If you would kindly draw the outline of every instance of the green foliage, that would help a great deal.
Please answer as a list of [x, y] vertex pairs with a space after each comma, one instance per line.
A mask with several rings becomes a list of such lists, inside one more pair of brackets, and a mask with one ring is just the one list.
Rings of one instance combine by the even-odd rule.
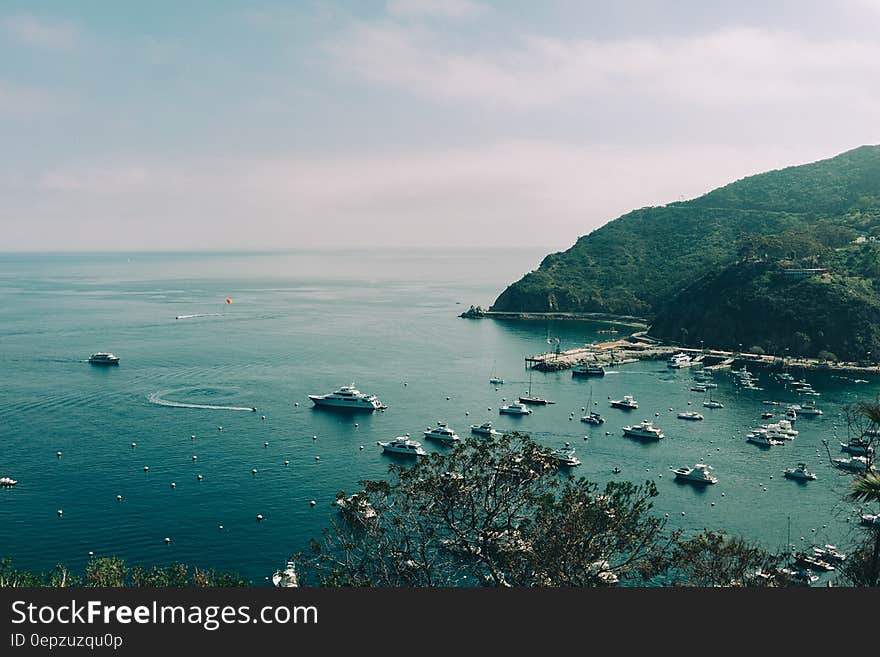
[[96, 557], [88, 561], [84, 579], [70, 573], [65, 566], [59, 564], [54, 570], [47, 573], [37, 573], [15, 569], [10, 559], [0, 560], [0, 587], [130, 587], [238, 587], [249, 586], [250, 582], [237, 574], [206, 570], [195, 567], [191, 570], [186, 564], [173, 564], [166, 566], [154, 566], [147, 568], [140, 566], [128, 567], [122, 559], [115, 557]]

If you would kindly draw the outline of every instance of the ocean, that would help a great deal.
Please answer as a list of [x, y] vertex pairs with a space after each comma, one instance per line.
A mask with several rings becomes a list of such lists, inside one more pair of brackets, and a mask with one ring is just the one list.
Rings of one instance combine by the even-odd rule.
[[[61, 562], [81, 572], [91, 552], [145, 565], [178, 562], [239, 572], [259, 585], [329, 525], [337, 491], [355, 492], [361, 479], [385, 477], [390, 460], [375, 443], [409, 432], [429, 450], [446, 449], [421, 436], [425, 428], [445, 421], [464, 438], [470, 426], [490, 419], [499, 429], [518, 430], [553, 448], [570, 442], [582, 464], [571, 473], [602, 483], [616, 477], [658, 483], [655, 513], [668, 514], [670, 526], [686, 530], [723, 529], [779, 551], [787, 544], [848, 544], [854, 539], [856, 507], [843, 500], [850, 477], [831, 467], [823, 441], [840, 457], [837, 440], [845, 440], [844, 406], [878, 396], [880, 385], [808, 373], [824, 415], [797, 419], [798, 438], [767, 451], [745, 442], [745, 433], [762, 421], [763, 400], [804, 401], [763, 372], [757, 384], [765, 390], [742, 390], [728, 373], [718, 372], [713, 396], [724, 403], [724, 409], [703, 409], [704, 394], [690, 392], [692, 371], [647, 361], [619, 366], [602, 378], [573, 378], [570, 371], [532, 374], [532, 392], [556, 401], [522, 418], [498, 415], [499, 406], [523, 393], [530, 383], [523, 357], [551, 350], [548, 339], [565, 349], [609, 338], [598, 322], [467, 320], [457, 316], [471, 304], [489, 305], [504, 287], [538, 265], [545, 252], [537, 249], [398, 250], [256, 253], [0, 254], [0, 474], [20, 481], [14, 488], [0, 488], [0, 554], [22, 569], [47, 570]], [[387, 411], [355, 414], [314, 408], [307, 396], [351, 384], [382, 399]], [[720, 483], [703, 489], [674, 481], [669, 468], [708, 462]], [[667, 436], [654, 444], [622, 437], [622, 425], [652, 418]], [[783, 470], [804, 461], [819, 479], [803, 484], [783, 478]], [[579, 421], [590, 395], [607, 422], [596, 428]], [[118, 368], [89, 365], [89, 354], [109, 350], [121, 358]], [[641, 408], [628, 412], [608, 407], [608, 399], [632, 393]], [[693, 409], [707, 416], [701, 423], [678, 420], [675, 413]], [[488, 383], [493, 372], [505, 379], [503, 386]]]

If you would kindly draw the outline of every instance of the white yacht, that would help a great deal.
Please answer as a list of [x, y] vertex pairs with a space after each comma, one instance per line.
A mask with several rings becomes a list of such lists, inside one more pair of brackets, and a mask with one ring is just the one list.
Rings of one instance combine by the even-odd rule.
[[796, 467], [786, 469], [783, 475], [787, 478], [804, 481], [817, 479], [816, 475], [808, 470], [805, 463], [798, 463]]
[[695, 420], [703, 420], [705, 416], [695, 411], [689, 411], [685, 412], [681, 412], [677, 414], [678, 419]]
[[632, 395], [626, 394], [622, 399], [618, 400], [611, 400], [609, 404], [613, 407], [629, 410], [630, 409], [638, 409], [638, 402], [634, 399]]
[[785, 413], [786, 419], [790, 422], [796, 421], [797, 419], [797, 412], [796, 410], [792, 408], [788, 408]]
[[702, 463], [696, 463], [692, 468], [682, 467], [676, 468], [671, 470], [676, 475], [676, 479], [693, 483], [702, 484], [716, 484], [718, 480], [717, 477], [713, 476], [709, 473], [712, 467]]
[[460, 438], [446, 423], [438, 422], [436, 427], [429, 427], [422, 433], [426, 438], [438, 440], [444, 442], [455, 442], [460, 440]]
[[379, 440], [378, 445], [382, 446], [384, 452], [415, 456], [425, 456], [426, 452], [423, 450], [420, 442], [412, 440], [405, 436], [399, 436], [392, 440], [383, 442]]
[[864, 473], [869, 471], [873, 472], [877, 469], [871, 464], [869, 464], [868, 459], [864, 456], [853, 456], [849, 458], [842, 458], [832, 459], [833, 464], [838, 468], [854, 472]]
[[747, 435], [746, 441], [762, 447], [770, 447], [784, 444], [782, 440], [771, 437], [766, 429], [755, 429]]
[[604, 423], [605, 419], [596, 411], [590, 411], [589, 414], [581, 417], [581, 421], [589, 424], [598, 425]]
[[334, 392], [322, 395], [307, 395], [313, 401], [316, 406], [325, 406], [340, 407], [373, 411], [387, 408], [375, 395], [363, 393], [352, 385], [341, 387]]
[[522, 402], [513, 402], [503, 406], [499, 410], [500, 413], [514, 415], [527, 415], [532, 413], [531, 409], [527, 408]]
[[101, 365], [119, 365], [120, 358], [111, 353], [103, 352], [99, 352], [91, 355], [88, 359], [89, 363]]
[[690, 356], [681, 352], [670, 357], [667, 362], [667, 366], [671, 368], [682, 368], [690, 366], [692, 364], [692, 360]]
[[880, 526], [880, 513], [876, 514], [862, 514], [860, 517], [860, 522], [865, 525], [872, 526]]
[[809, 415], [813, 416], [822, 415], [823, 411], [816, 407], [815, 401], [809, 400], [811, 401], [806, 401], [801, 405], [799, 409], [795, 409], [798, 414], [805, 415]]
[[814, 555], [827, 562], [840, 563], [846, 560], [846, 554], [837, 549], [835, 545], [826, 544], [823, 546], [814, 546], [812, 549]]
[[790, 420], [786, 419], [780, 419], [776, 424], [775, 422], [776, 427], [779, 432], [790, 436], [795, 437], [800, 433], [793, 428]]
[[502, 434], [494, 428], [491, 422], [485, 422], [480, 425], [471, 425], [470, 429], [474, 433], [481, 435], [490, 436], [497, 436]]
[[0, 477], [0, 487], [10, 487], [15, 486], [18, 482], [12, 478], [4, 476], [5, 477]]
[[624, 436], [634, 437], [643, 439], [658, 440], [664, 438], [664, 435], [659, 427], [654, 427], [650, 420], [643, 420], [639, 425], [630, 425], [623, 427]]
[[504, 384], [504, 379], [496, 376], [494, 376], [489, 379], [490, 384], [498, 385], [503, 384]]
[[298, 580], [294, 560], [288, 561], [284, 570], [278, 570], [273, 574], [272, 579], [273, 585], [277, 587], [298, 587]]
[[709, 408], [724, 408], [723, 404], [717, 400], [713, 400], [710, 395], [710, 399], [703, 402], [703, 406]]
[[551, 452], [551, 456], [555, 459], [560, 466], [572, 467], [580, 465], [581, 461], [574, 456], [574, 448], [568, 447], [564, 448], [555, 449]]

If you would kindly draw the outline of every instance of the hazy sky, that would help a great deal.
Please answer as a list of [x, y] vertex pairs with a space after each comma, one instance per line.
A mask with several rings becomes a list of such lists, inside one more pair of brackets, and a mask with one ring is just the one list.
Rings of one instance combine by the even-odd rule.
[[798, 1], [549, 1], [407, 0], [331, 2], [158, 1], [144, 2], [4, 0], [0, 5], [0, 250], [243, 249], [373, 245], [507, 246], [546, 245], [549, 250], [567, 248], [576, 238], [630, 209], [689, 198], [746, 175], [827, 157], [880, 138], [880, 0]]

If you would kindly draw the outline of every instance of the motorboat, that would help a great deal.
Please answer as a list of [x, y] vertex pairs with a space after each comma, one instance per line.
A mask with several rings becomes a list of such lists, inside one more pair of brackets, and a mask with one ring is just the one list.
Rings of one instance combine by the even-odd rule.
[[861, 514], [860, 519], [861, 524], [873, 527], [880, 527], [880, 513], [876, 514]]
[[378, 445], [382, 446], [384, 452], [414, 456], [425, 456], [426, 452], [423, 450], [420, 442], [412, 440], [406, 436], [398, 436], [392, 440], [383, 442], [379, 440]]
[[481, 435], [488, 436], [497, 436], [502, 434], [494, 428], [491, 422], [484, 422], [483, 424], [477, 425], [470, 425], [471, 432]]
[[793, 429], [790, 422], [784, 419], [781, 419], [777, 422], [761, 426], [769, 431], [777, 433], [786, 438], [784, 439], [793, 439], [799, 435], [799, 431]]
[[504, 384], [504, 379], [499, 377], [491, 377], [489, 380], [490, 384], [497, 385]]
[[797, 419], [797, 412], [796, 410], [792, 408], [788, 408], [786, 411], [785, 415], [787, 420], [791, 422], [796, 421]]
[[703, 420], [704, 416], [698, 412], [694, 411], [689, 411], [685, 412], [681, 412], [677, 414], [678, 419], [695, 420]]
[[801, 415], [806, 415], [813, 416], [822, 415], [823, 411], [817, 407], [815, 401], [809, 400], [800, 405], [800, 408], [795, 411]]
[[684, 467], [675, 468], [671, 470], [675, 475], [676, 479], [691, 483], [702, 484], [716, 484], [718, 479], [709, 473], [712, 467], [702, 463], [696, 463], [692, 468]]
[[0, 477], [0, 487], [11, 487], [16, 485], [19, 482], [9, 477], [3, 476], [5, 477]]
[[604, 376], [606, 372], [603, 365], [597, 364], [588, 364], [582, 363], [572, 367], [572, 376]]
[[657, 440], [664, 438], [664, 435], [661, 429], [653, 426], [652, 422], [648, 420], [644, 420], [637, 425], [630, 425], [623, 427], [623, 435], [642, 439]]
[[835, 567], [829, 563], [821, 559], [817, 556], [802, 552], [798, 552], [793, 555], [796, 564], [809, 570], [823, 572], [835, 571]]
[[719, 401], [711, 399], [703, 402], [703, 406], [709, 408], [724, 408], [723, 404]]
[[784, 476], [791, 479], [804, 481], [817, 479], [816, 475], [808, 470], [805, 463], [798, 463], [795, 467], [784, 470]]
[[812, 549], [813, 554], [820, 559], [829, 563], [841, 563], [845, 560], [847, 555], [838, 550], [835, 545], [827, 544], [823, 546], [814, 546]]
[[756, 429], [749, 433], [746, 438], [747, 442], [755, 444], [762, 447], [768, 447], [782, 445], [784, 441], [771, 437], [766, 429]]
[[781, 405], [781, 402], [777, 401], [765, 400], [762, 403], [765, 405], [770, 405], [777, 406]]
[[638, 408], [638, 403], [631, 394], [625, 394], [622, 399], [618, 400], [611, 400], [609, 404], [613, 407], [629, 410]]
[[865, 456], [853, 456], [849, 458], [842, 458], [832, 459], [832, 463], [837, 467], [848, 471], [862, 473], [869, 472], [874, 472], [876, 469], [868, 460]]
[[760, 415], [762, 419], [770, 419], [774, 417], [774, 413], [768, 412], [764, 412]]
[[298, 579], [295, 567], [295, 562], [291, 560], [288, 561], [284, 570], [278, 570], [273, 574], [272, 579], [273, 585], [277, 587], [298, 587]]
[[574, 456], [574, 448], [567, 447], [555, 449], [551, 452], [551, 456], [555, 459], [558, 465], [568, 467], [572, 467], [580, 465], [581, 461]]
[[819, 580], [818, 576], [814, 575], [808, 570], [804, 568], [795, 569], [789, 568], [779, 568], [778, 572], [788, 578], [794, 584], [807, 586]]
[[499, 408], [499, 413], [514, 415], [527, 415], [532, 413], [531, 409], [528, 409], [522, 402], [513, 402]]
[[119, 365], [120, 358], [109, 352], [98, 352], [91, 355], [88, 360], [89, 363], [99, 365]]
[[708, 388], [704, 385], [693, 385], [695, 386], [691, 386], [690, 391], [697, 392], [706, 392]]
[[841, 450], [852, 455], [861, 456], [866, 456], [874, 452], [874, 448], [870, 443], [870, 441], [863, 438], [853, 437], [848, 443], [840, 442]]
[[348, 497], [344, 497], [344, 493], [340, 492], [337, 496], [335, 503], [343, 513], [350, 517], [364, 521], [368, 521], [378, 517], [377, 513], [370, 503], [365, 493], [355, 493]]
[[455, 442], [460, 440], [460, 438], [446, 423], [438, 422], [436, 427], [428, 427], [423, 433], [424, 437], [426, 438], [438, 440], [444, 442]]
[[322, 395], [307, 395], [316, 406], [341, 407], [345, 408], [366, 410], [370, 411], [383, 409], [387, 408], [375, 395], [363, 393], [352, 385], [341, 387], [334, 392]]
[[690, 356], [686, 354], [682, 353], [672, 355], [667, 362], [667, 366], [671, 368], [682, 368], [690, 366], [692, 364], [692, 360]]

